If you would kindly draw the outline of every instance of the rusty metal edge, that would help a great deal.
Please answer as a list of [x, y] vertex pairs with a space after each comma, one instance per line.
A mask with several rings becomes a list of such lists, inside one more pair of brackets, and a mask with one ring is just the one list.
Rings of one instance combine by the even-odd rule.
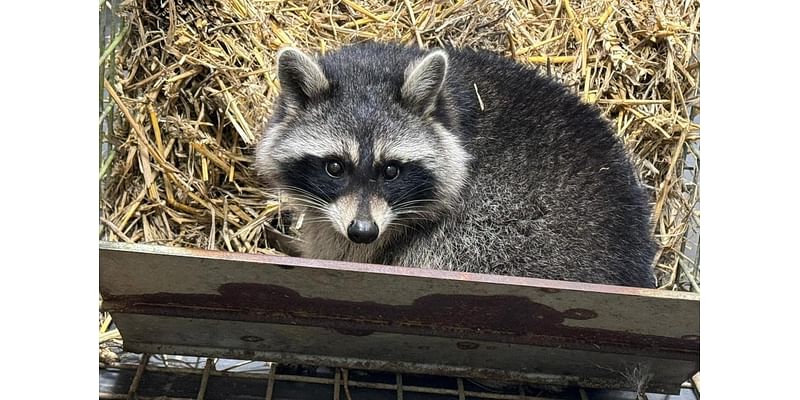
[[[577, 387], [612, 390], [633, 390], [633, 383], [629, 383], [623, 376], [616, 380], [549, 374], [526, 373], [518, 371], [509, 371], [486, 368], [476, 368], [392, 361], [386, 361], [330, 356], [314, 356], [282, 352], [275, 352], [181, 345], [144, 343], [145, 342], [123, 342], [125, 351], [139, 353], [180, 355], [265, 361], [289, 364], [298, 364], [402, 373], [413, 373], [479, 379], [494, 380], [515, 383], [569, 387]], [[647, 387], [647, 392], [677, 395], [681, 389], [681, 384], [650, 381]]]
[[682, 292], [597, 284], [497, 275], [392, 266], [313, 259], [295, 257], [219, 251], [132, 243], [99, 241], [99, 251], [114, 251], [158, 255], [163, 255], [245, 262], [258, 264], [287, 266], [334, 270], [339, 270], [435, 279], [477, 282], [539, 288], [649, 297], [667, 299], [673, 299], [700, 302], [700, 295], [692, 292]]
[[[578, 350], [650, 357], [667, 360], [694, 361], [699, 359], [699, 343], [697, 348], [679, 347], [662, 347], [656, 348], [616, 343], [602, 343], [602, 348], [596, 343], [587, 343], [563, 338], [565, 337], [543, 335], [537, 336], [538, 343], [533, 343], [513, 337], [493, 338], [466, 333], [457, 334], [439, 331], [435, 337], [454, 339], [483, 341], [541, 347], [569, 348], [574, 350]], [[170, 317], [175, 318], [188, 318], [196, 320], [215, 320], [273, 324], [278, 325], [311, 327], [331, 329], [340, 332], [344, 330], [353, 329], [352, 325], [341, 325], [333, 321], [316, 320], [312, 318], [288, 319], [280, 315], [263, 315], [259, 318], [248, 318], [232, 313], [228, 315], [222, 315], [214, 313], [209, 314], [207, 310], [184, 309], [179, 306], [150, 305], [142, 305], [130, 306], [112, 300], [102, 302], [101, 307], [102, 311], [114, 314], [121, 314]], [[414, 329], [405, 327], [388, 330], [377, 329], [373, 326], [367, 326], [363, 332], [375, 332], [408, 335], [427, 336]]]

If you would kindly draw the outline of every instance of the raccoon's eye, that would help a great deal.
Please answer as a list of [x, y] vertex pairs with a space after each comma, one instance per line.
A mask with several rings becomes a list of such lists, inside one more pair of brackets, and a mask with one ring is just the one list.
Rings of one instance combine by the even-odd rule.
[[338, 178], [342, 176], [344, 169], [343, 165], [337, 161], [328, 161], [325, 166], [325, 169], [328, 175], [334, 178]]
[[384, 169], [384, 176], [387, 181], [390, 181], [396, 179], [399, 175], [399, 167], [395, 165], [391, 164], [387, 165]]

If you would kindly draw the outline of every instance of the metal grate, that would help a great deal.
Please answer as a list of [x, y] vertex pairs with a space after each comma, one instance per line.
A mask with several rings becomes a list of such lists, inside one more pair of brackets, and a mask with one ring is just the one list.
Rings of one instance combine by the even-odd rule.
[[609, 400], [613, 399], [682, 400], [699, 400], [699, 393], [689, 383], [685, 384], [679, 395], [648, 394], [641, 396], [633, 392], [571, 389], [558, 390], [520, 385], [499, 385], [492, 388], [470, 380], [454, 377], [418, 375], [355, 370], [335, 368], [283, 365], [270, 362], [127, 353], [115, 348], [119, 361], [100, 364], [100, 399], [180, 400], [187, 399], [210, 400], [224, 399], [229, 400], [297, 400], [316, 399], [351, 400], [371, 399], [380, 400], [496, 399], [501, 400]]

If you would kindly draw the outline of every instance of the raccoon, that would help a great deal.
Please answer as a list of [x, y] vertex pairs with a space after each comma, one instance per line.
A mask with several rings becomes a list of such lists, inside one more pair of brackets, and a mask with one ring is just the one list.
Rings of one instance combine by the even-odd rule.
[[304, 215], [296, 250], [301, 257], [653, 288], [652, 266], [656, 246], [650, 233], [648, 197], [620, 141], [595, 107], [583, 103], [568, 88], [538, 71], [486, 50], [447, 48], [427, 50], [395, 44], [371, 42], [347, 46], [316, 59], [295, 48], [284, 48], [277, 55], [277, 72], [281, 88], [270, 120], [256, 148], [255, 168], [270, 186], [286, 196], [289, 207]]

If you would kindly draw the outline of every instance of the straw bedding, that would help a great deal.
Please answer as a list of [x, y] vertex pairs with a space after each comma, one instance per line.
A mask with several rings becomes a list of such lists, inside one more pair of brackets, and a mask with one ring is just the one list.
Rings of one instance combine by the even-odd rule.
[[253, 149], [278, 91], [273, 59], [281, 45], [291, 44], [311, 52], [324, 53], [347, 43], [367, 40], [394, 41], [431, 47], [445, 44], [490, 49], [549, 71], [591, 103], [600, 107], [630, 150], [654, 203], [654, 232], [662, 245], [654, 264], [662, 289], [699, 291], [699, 266], [697, 262], [699, 219], [699, 1], [642, 0], [412, 1], [389, 2], [345, 0], [316, 1], [224, 0], [127, 0], [117, 6], [100, 5], [107, 15], [115, 7], [115, 16], [101, 18], [100, 188], [101, 192], [99, 239], [273, 254], [276, 234], [269, 225], [281, 207], [277, 199], [266, 193], [250, 169]]

